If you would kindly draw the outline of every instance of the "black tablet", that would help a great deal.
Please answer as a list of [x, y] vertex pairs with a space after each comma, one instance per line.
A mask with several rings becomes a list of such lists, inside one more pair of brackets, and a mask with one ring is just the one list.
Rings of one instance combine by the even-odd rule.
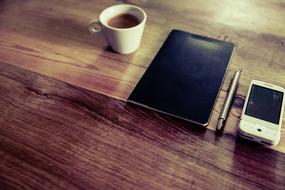
[[140, 80], [132, 92], [128, 99], [129, 102], [180, 118], [193, 122], [200, 125], [206, 126], [208, 123], [220, 89], [232, 55], [235, 45], [231, 43], [181, 31], [173, 30], [169, 35], [165, 42]]

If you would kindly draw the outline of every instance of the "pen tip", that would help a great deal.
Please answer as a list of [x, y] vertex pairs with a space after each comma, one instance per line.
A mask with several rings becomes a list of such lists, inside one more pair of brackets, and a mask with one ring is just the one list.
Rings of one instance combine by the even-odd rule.
[[217, 125], [216, 130], [220, 131], [222, 129], [223, 125], [223, 120], [219, 119]]

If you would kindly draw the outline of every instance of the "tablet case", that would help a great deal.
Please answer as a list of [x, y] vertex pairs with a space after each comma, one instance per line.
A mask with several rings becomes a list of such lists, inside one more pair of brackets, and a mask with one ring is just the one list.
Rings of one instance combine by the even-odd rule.
[[234, 48], [234, 44], [229, 42], [222, 41], [190, 33], [177, 30], [173, 30], [168, 37], [139, 82], [134, 89], [128, 99], [128, 101], [157, 111], [175, 116], [195, 123], [200, 125], [207, 126], [215, 103], [231, 58]]

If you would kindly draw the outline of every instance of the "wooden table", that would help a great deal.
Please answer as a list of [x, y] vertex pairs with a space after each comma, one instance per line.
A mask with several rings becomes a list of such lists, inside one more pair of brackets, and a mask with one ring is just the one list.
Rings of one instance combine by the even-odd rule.
[[[127, 55], [114, 54], [100, 35], [90, 35], [87, 29], [88, 22], [97, 17], [104, 8], [123, 1], [95, 0], [74, 1], [0, 0], [0, 153], [0, 189], [157, 189], [233, 189], [251, 189], [255, 188], [284, 189], [285, 183], [284, 164], [285, 142], [284, 115], [281, 141], [278, 146], [266, 148], [236, 139], [236, 132], [247, 89], [251, 80], [259, 79], [285, 87], [285, 21], [285, 4], [281, 1], [203, 1], [140, 0], [124, 1], [140, 6], [146, 11], [148, 18], [141, 46], [137, 52]], [[213, 132], [191, 124], [124, 103], [130, 93], [150, 63], [169, 33], [174, 28], [236, 43], [237, 47], [208, 128], [214, 130], [232, 74], [239, 67], [243, 68], [240, 84], [228, 119], [223, 137], [215, 136]], [[115, 98], [109, 98], [96, 92]], [[30, 72], [42, 73], [44, 76]]]
[[96, 93], [44, 76], [0, 62], [0, 186], [0, 190], [35, 189], [47, 190], [54, 189], [60, 190], [97, 189], [248, 189], [285, 189], [285, 154], [236, 138], [232, 135], [216, 136], [213, 131], [197, 126], [192, 125], [187, 122], [167, 116]]

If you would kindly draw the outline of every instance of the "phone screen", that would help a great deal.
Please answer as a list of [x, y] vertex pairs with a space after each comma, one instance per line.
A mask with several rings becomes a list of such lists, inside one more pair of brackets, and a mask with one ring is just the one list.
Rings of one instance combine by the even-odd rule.
[[279, 124], [279, 120], [281, 109], [283, 97], [283, 93], [278, 91], [259, 86], [255, 85], [253, 85], [251, 89], [251, 90], [245, 114], [256, 118], [270, 122], [275, 124]]

